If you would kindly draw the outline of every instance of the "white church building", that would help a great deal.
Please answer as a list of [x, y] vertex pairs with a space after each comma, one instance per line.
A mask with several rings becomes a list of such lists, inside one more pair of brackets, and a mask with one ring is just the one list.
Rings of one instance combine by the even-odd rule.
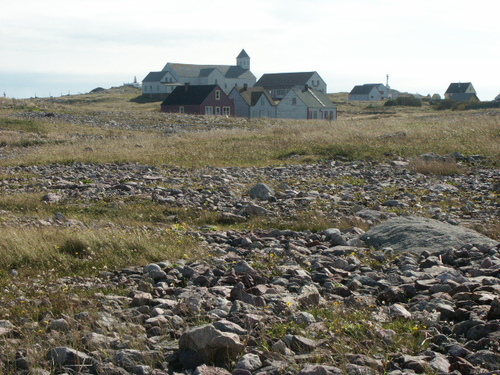
[[250, 57], [243, 49], [236, 58], [236, 65], [201, 65], [177, 63], [168, 62], [161, 71], [151, 71], [142, 81], [142, 94], [147, 97], [156, 98], [164, 98], [170, 94], [177, 86], [188, 83], [191, 85], [219, 85], [227, 95], [234, 87], [255, 86], [256, 78], [250, 70]]

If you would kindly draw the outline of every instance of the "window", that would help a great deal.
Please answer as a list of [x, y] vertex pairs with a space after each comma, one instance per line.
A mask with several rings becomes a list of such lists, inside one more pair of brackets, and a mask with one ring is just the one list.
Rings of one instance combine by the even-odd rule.
[[223, 106], [223, 115], [228, 116], [232, 115], [231, 114], [230, 107], [225, 106], [224, 108]]
[[296, 99], [294, 96], [292, 99], [292, 105], [296, 105], [297, 103]]
[[214, 84], [218, 85], [216, 84], [218, 84], [218, 80], [216, 78], [214, 81]]
[[215, 113], [216, 115], [220, 115], [221, 113], [221, 107], [215, 107]]
[[221, 96], [220, 90], [216, 90], [215, 93], [215, 98], [216, 100], [220, 100]]
[[213, 115], [213, 107], [211, 106], [206, 106], [205, 109], [205, 115]]
[[180, 106], [179, 109], [179, 113], [183, 114], [184, 112], [185, 114], [184, 110], [184, 106]]
[[265, 105], [265, 101], [263, 95], [260, 99], [260, 105], [263, 106]]

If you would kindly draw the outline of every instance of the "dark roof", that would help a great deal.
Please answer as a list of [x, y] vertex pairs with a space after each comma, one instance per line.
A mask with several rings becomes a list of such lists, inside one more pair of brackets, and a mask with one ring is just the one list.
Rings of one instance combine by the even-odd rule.
[[380, 83], [376, 83], [378, 84], [370, 84], [358, 85], [353, 88], [349, 94], [352, 95], [366, 95], [370, 93], [373, 89], [373, 88], [377, 88], [381, 85], [383, 85]]
[[142, 82], [158, 82], [164, 77], [167, 72], [163, 71], [160, 71], [156, 72], [151, 72], [144, 78]]
[[268, 92], [264, 88], [260, 87], [247, 87], [245, 88], [240, 87], [232, 89], [238, 91], [247, 104], [251, 106], [255, 106], [258, 102], [263, 94], [271, 105], [276, 105], [275, 101], [271, 97]]
[[242, 50], [238, 56], [236, 57], [239, 58], [249, 58], [249, 56], [243, 48]]
[[225, 77], [228, 78], [237, 78], [241, 77], [246, 73], [250, 71], [247, 69], [243, 69], [242, 67], [238, 66], [229, 66], [225, 74]]
[[462, 83], [458, 82], [460, 83], [451, 83], [448, 88], [445, 94], [458, 93], [465, 93], [466, 89], [467, 90], [471, 84], [470, 82], [466, 82]]
[[271, 73], [265, 74], [256, 82], [254, 86], [258, 86], [268, 88], [291, 88], [295, 86], [300, 86], [305, 85], [315, 72], [297, 72], [293, 73]]
[[222, 91], [222, 89], [217, 85], [191, 85], [187, 86], [185, 85], [176, 87], [170, 95], [163, 101], [162, 105], [198, 105], [202, 104], [204, 100], [208, 97], [211, 92], [217, 88]]
[[201, 77], [209, 75], [213, 70], [219, 70], [224, 77], [229, 78], [255, 78], [251, 72], [247, 69], [244, 69], [239, 66], [231, 65], [201, 65], [191, 64], [173, 63], [169, 63], [164, 67], [164, 71], [167, 70], [167, 66], [170, 65], [175, 71], [179, 76], [186, 77]]

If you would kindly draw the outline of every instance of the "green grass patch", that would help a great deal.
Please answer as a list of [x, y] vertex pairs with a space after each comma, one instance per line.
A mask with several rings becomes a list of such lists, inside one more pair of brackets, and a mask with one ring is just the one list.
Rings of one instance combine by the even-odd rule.
[[14, 131], [19, 131], [37, 133], [42, 133], [46, 132], [46, 128], [40, 121], [30, 120], [24, 120], [4, 118], [0, 118], [0, 129]]
[[4, 275], [10, 269], [15, 268], [21, 273], [29, 275], [44, 270], [53, 269], [58, 275], [90, 275], [98, 270], [107, 269], [117, 269], [131, 265], [144, 264], [155, 261], [177, 259], [195, 256], [197, 247], [196, 241], [178, 231], [170, 230], [121, 229], [113, 228], [85, 229], [72, 229], [48, 227], [40, 228], [0, 228], [0, 235], [2, 239], [0, 246], [0, 269]]

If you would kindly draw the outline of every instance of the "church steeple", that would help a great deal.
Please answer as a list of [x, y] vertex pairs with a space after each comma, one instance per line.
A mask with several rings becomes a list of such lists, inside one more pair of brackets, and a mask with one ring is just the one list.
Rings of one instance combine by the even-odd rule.
[[242, 50], [239, 54], [236, 59], [237, 65], [244, 69], [249, 70], [250, 68], [250, 58], [249, 56], [243, 48]]

